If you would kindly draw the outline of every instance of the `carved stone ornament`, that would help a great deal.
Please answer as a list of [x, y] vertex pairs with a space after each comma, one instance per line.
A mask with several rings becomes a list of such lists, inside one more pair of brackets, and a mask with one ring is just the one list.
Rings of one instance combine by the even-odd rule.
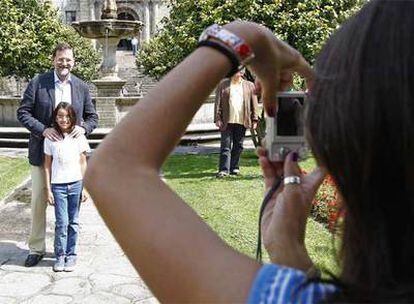
[[117, 19], [117, 9], [116, 0], [105, 0], [103, 5], [101, 19]]

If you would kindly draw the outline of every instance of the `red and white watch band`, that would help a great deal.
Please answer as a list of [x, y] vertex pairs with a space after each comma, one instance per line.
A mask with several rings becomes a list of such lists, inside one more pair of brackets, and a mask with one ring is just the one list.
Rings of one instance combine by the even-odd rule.
[[217, 24], [213, 24], [207, 28], [203, 31], [199, 38], [199, 42], [207, 40], [210, 38], [214, 38], [222, 43], [234, 52], [240, 63], [240, 65], [244, 65], [248, 64], [250, 60], [254, 59], [254, 54], [252, 48], [241, 38], [236, 35], [230, 31]]

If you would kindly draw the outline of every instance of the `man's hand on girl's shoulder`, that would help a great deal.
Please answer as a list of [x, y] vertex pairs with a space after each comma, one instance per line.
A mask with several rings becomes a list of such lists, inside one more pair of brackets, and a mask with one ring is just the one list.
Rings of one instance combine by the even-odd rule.
[[84, 128], [77, 125], [76, 125], [73, 130], [70, 134], [72, 137], [76, 138], [80, 136], [85, 135], [86, 131]]
[[43, 136], [51, 141], [58, 141], [62, 139], [61, 135], [55, 130], [57, 129], [51, 128], [46, 128], [43, 132], [42, 134]]

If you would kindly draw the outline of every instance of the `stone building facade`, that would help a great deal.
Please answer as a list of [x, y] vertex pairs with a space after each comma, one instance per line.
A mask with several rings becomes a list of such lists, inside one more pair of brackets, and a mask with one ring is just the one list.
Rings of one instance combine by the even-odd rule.
[[[160, 22], [163, 17], [168, 16], [167, 0], [117, 0], [118, 14], [118, 19], [129, 20], [137, 20], [143, 22], [144, 26], [138, 38], [139, 42], [139, 46], [143, 43], [148, 41], [156, 32], [160, 25]], [[104, 0], [53, 0], [53, 2], [59, 9], [61, 13], [63, 21], [70, 24], [72, 22], [77, 21], [96, 20], [100, 19]], [[119, 48], [129, 48], [128, 41], [121, 41]]]

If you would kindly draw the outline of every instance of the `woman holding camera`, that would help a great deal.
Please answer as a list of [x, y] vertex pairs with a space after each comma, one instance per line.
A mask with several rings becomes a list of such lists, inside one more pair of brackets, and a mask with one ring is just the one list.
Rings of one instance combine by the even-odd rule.
[[[322, 50], [314, 72], [299, 53], [278, 39], [265, 27], [246, 22], [233, 22], [221, 28], [210, 28], [200, 41], [201, 46], [165, 77], [127, 116], [108, 136], [92, 157], [85, 179], [86, 185], [106, 222], [138, 272], [161, 302], [293, 302], [316, 303], [321, 301], [334, 302], [414, 302], [414, 276], [414, 159], [414, 59], [412, 55], [414, 48], [414, 2], [373, 0], [339, 29]], [[278, 91], [286, 89], [292, 83], [292, 73], [297, 72], [313, 83], [305, 119], [307, 138], [320, 167], [306, 177], [301, 174], [296, 153], [291, 153], [283, 164], [268, 162], [263, 149], [258, 150], [259, 160], [268, 189], [283, 174], [285, 183], [272, 199], [265, 212], [262, 229], [263, 239], [273, 264], [264, 266], [228, 247], [157, 175], [160, 167], [176, 144], [199, 107], [223, 77], [237, 69], [238, 61], [245, 62], [260, 80], [264, 104], [268, 115], [273, 116], [277, 109], [275, 97]], [[342, 247], [340, 253], [341, 270], [338, 278], [323, 281], [306, 275], [313, 265], [304, 245], [305, 228], [311, 202], [325, 172], [331, 174], [338, 186], [346, 213], [341, 234]], [[239, 41], [243, 47], [235, 45], [231, 41]]]

